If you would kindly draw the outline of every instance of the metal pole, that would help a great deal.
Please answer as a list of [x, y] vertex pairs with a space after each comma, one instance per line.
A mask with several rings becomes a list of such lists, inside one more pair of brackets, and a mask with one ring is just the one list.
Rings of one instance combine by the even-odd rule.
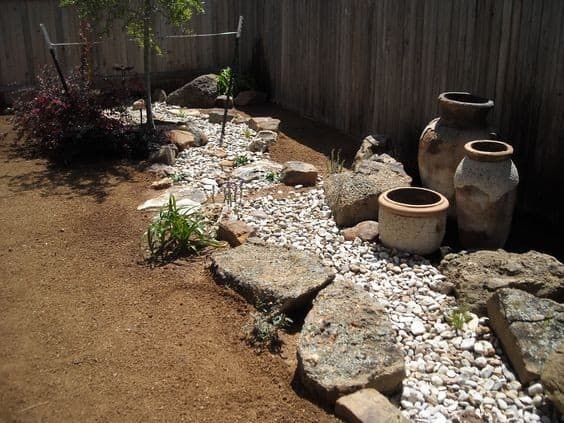
[[45, 41], [48, 47], [56, 69], [59, 77], [65, 92], [68, 96], [69, 94], [68, 86], [64, 77], [55, 53], [54, 46], [49, 37], [49, 35], [44, 24], [41, 23], [40, 26], [44, 36]]
[[241, 35], [243, 22], [243, 16], [239, 16], [238, 26], [236, 34], [235, 45], [235, 55], [233, 63], [233, 67], [232, 71], [230, 75], [229, 85], [227, 93], [226, 100], [224, 106], [224, 112], [220, 140], [219, 145], [222, 146], [225, 134], [225, 129], [227, 121], [227, 117], [230, 99], [233, 97], [233, 89], [234, 77], [238, 69], [239, 43]]

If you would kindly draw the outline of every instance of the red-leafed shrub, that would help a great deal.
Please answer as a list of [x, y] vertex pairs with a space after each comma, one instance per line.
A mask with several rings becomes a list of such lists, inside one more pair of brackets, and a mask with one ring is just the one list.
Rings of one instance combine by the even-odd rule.
[[136, 127], [128, 124], [122, 119], [105, 114], [104, 109], [108, 106], [107, 99], [94, 89], [84, 76], [84, 72], [77, 68], [67, 77], [68, 95], [64, 90], [59, 79], [51, 68], [44, 68], [38, 76], [38, 88], [22, 95], [14, 104], [14, 124], [20, 135], [20, 142], [32, 151], [56, 160], [69, 161], [77, 156], [92, 155], [115, 156], [139, 156], [146, 152], [146, 137], [142, 137]]

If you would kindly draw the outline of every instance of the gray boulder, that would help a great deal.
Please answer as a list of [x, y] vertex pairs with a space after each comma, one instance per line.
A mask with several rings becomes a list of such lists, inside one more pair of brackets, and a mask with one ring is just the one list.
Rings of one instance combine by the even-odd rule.
[[340, 226], [351, 227], [362, 221], [378, 219], [378, 198], [381, 193], [391, 188], [410, 185], [411, 178], [407, 178], [384, 166], [382, 170], [372, 174], [354, 173], [346, 172], [333, 174], [326, 178], [324, 185], [324, 190], [327, 203], [332, 211], [336, 223]]
[[227, 108], [232, 108], [234, 104], [233, 99], [233, 97], [229, 96], [229, 102], [227, 96], [228, 95], [221, 95], [216, 98], [215, 105], [216, 107], [225, 108], [227, 103]]
[[334, 275], [322, 265], [319, 259], [307, 253], [293, 249], [270, 245], [262, 245], [251, 243], [247, 243], [233, 249], [216, 253], [212, 257], [212, 270], [221, 283], [226, 284], [239, 293], [253, 305], [267, 306], [285, 313], [301, 309], [309, 304], [320, 290], [332, 282]]
[[400, 387], [405, 375], [405, 370], [403, 353], [395, 344], [396, 334], [389, 321], [383, 306], [379, 305], [367, 292], [347, 281], [340, 281], [334, 283], [319, 293], [311, 310], [305, 320], [298, 342], [298, 375], [305, 388], [312, 394], [327, 404], [332, 404], [340, 397], [364, 388], [373, 388], [384, 394], [395, 393]]
[[284, 164], [284, 168], [282, 170], [280, 180], [286, 185], [293, 186], [297, 185], [310, 186], [315, 186], [317, 181], [318, 171], [316, 167], [308, 163], [297, 161], [289, 161]]
[[250, 143], [247, 150], [254, 152], [267, 152], [276, 142], [278, 138], [278, 134], [276, 132], [268, 130], [261, 130], [257, 134]]
[[545, 363], [550, 354], [555, 350], [564, 339], [564, 306], [551, 300], [538, 298], [522, 290], [507, 288], [503, 288], [496, 291], [487, 303], [487, 309], [491, 325], [502, 344], [503, 348], [518, 376], [521, 383], [526, 384], [538, 379]]
[[503, 250], [495, 251], [478, 251], [467, 254], [447, 254], [441, 262], [439, 269], [455, 287], [455, 295], [475, 313], [479, 315], [486, 315], [486, 303], [491, 295], [500, 288], [513, 288], [522, 290], [543, 298], [549, 298], [561, 303], [564, 299], [564, 285], [562, 281], [564, 277], [564, 265], [552, 256], [534, 251], [530, 251], [526, 253], [510, 253]]
[[177, 157], [178, 149], [176, 145], [172, 144], [167, 144], [165, 145], [160, 145], [157, 149], [150, 152], [148, 160], [152, 163], [158, 163], [168, 165], [174, 165]]
[[173, 92], [169, 94], [166, 100], [167, 104], [189, 107], [214, 107], [217, 95], [217, 75], [213, 74], [208, 74], [200, 76]]
[[[221, 124], [223, 123], [224, 113], [224, 111], [213, 111], [208, 113], [208, 120], [210, 123]], [[232, 113], [228, 112], [226, 119], [226, 122], [231, 122], [235, 117], [236, 116]]]
[[357, 161], [353, 166], [353, 169], [356, 173], [373, 176], [383, 188], [389, 185], [389, 189], [399, 186], [411, 186], [412, 179], [405, 171], [403, 165], [392, 157], [386, 154], [382, 154], [378, 155], [373, 155], [370, 159]]
[[388, 137], [384, 135], [370, 135], [364, 138], [359, 149], [356, 154], [354, 162], [358, 162], [362, 160], [370, 159], [374, 155], [379, 155], [385, 153], [387, 153], [390, 147], [390, 141]]
[[258, 91], [252, 90], [246, 90], [248, 91], [243, 91], [239, 93], [236, 97], [234, 102], [236, 106], [243, 106], [261, 104], [267, 101], [267, 97], [266, 93]]
[[561, 414], [564, 414], [564, 342], [561, 342], [557, 349], [546, 359], [541, 376], [541, 381], [550, 399]]

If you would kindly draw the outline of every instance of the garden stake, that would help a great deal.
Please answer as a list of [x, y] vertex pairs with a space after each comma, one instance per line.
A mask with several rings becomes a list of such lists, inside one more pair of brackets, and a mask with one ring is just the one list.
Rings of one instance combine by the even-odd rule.
[[224, 105], [224, 113], [223, 117], [221, 134], [219, 143], [220, 147], [223, 145], [226, 124], [230, 98], [232, 98], [233, 90], [233, 84], [234, 74], [238, 71], [239, 41], [241, 36], [243, 21], [243, 16], [240, 16], [239, 19], [238, 26], [236, 34], [235, 47], [233, 70], [230, 75], [229, 82], [229, 86], [226, 97], [226, 101]]
[[62, 84], [65, 92], [68, 97], [69, 94], [68, 86], [64, 77], [55, 53], [54, 44], [50, 40], [49, 35], [44, 24], [41, 23], [40, 26], [44, 36], [44, 38], [49, 50], [59, 77]]

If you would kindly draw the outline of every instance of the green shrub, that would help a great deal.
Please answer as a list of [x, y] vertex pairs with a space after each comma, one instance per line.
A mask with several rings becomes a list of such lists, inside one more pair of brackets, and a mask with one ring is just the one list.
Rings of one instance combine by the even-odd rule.
[[249, 158], [245, 155], [238, 155], [234, 160], [234, 167], [239, 167], [245, 165], [249, 163]]
[[219, 247], [224, 245], [213, 238], [207, 228], [207, 221], [201, 214], [193, 212], [191, 209], [179, 209], [176, 204], [176, 200], [174, 196], [170, 196], [168, 205], [161, 210], [159, 214], [150, 225], [146, 233], [148, 247], [150, 255], [149, 261], [155, 263], [162, 263], [167, 262], [184, 255], [196, 254], [203, 249], [207, 247]]
[[218, 95], [227, 95], [229, 91], [229, 86], [231, 79], [232, 75], [232, 71], [230, 67], [225, 68], [220, 71], [217, 81], [217, 87]]

